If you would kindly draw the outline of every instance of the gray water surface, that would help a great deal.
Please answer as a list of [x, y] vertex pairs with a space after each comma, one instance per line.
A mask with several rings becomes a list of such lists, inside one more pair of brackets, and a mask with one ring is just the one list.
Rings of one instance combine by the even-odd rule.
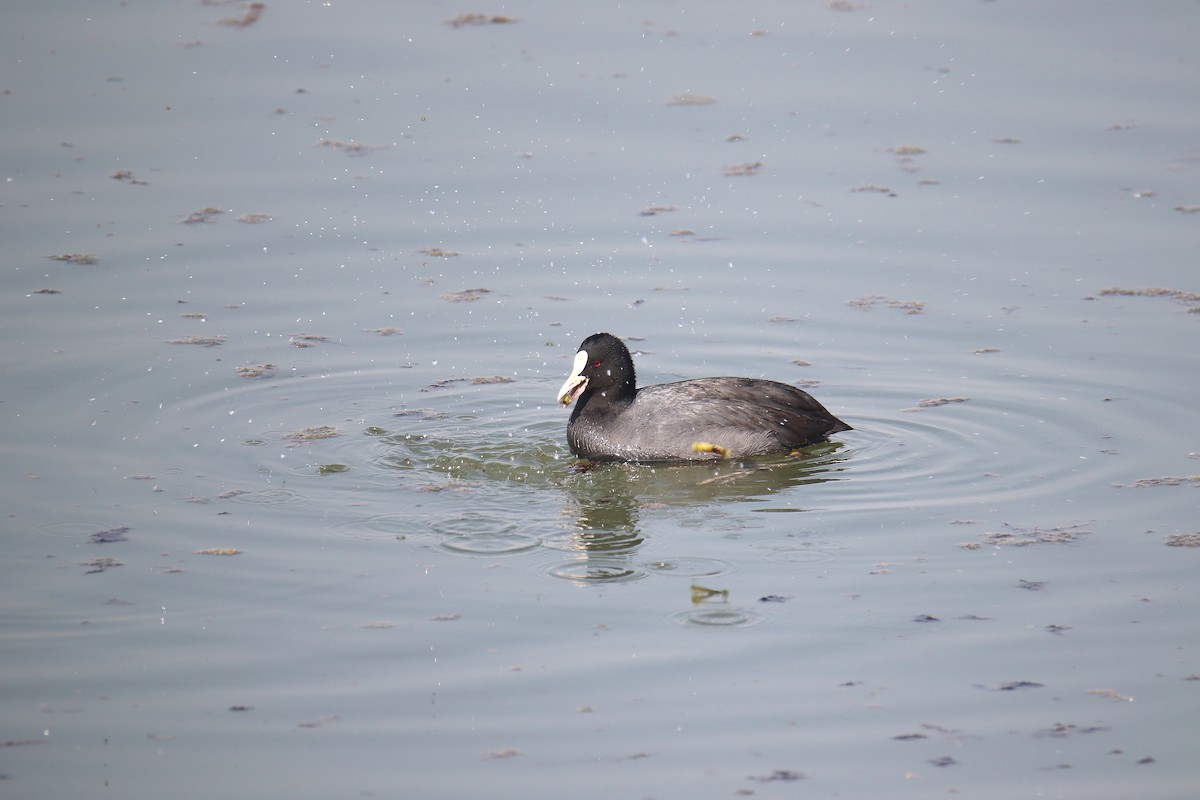
[[[1198, 341], [1200, 204], [1195, 4], [543, 3], [467, 8], [435, 3], [160, 4], [134, 1], [29, 6], [9, 13], [0, 33], [3, 132], [0, 443], [4, 471], [0, 651], [0, 795], [15, 797], [530, 797], [1194, 797], [1200, 680]], [[554, 400], [580, 339], [604, 329], [628, 339], [643, 384], [730, 373], [799, 383], [856, 429], [798, 455], [699, 466], [579, 464], [565, 447], [566, 412]]]

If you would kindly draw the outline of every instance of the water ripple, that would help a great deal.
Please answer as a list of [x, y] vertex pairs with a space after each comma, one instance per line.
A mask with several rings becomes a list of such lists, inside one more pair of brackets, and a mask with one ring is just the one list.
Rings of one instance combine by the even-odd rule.
[[[1073, 497], [1125, 478], [1109, 436], [1126, 430], [1128, 409], [1107, 397], [1100, 375], [1046, 376], [989, 373], [948, 381], [949, 392], [931, 388], [927, 375], [859, 376], [860, 384], [875, 384], [851, 402], [835, 397], [829, 403], [856, 428], [799, 455], [695, 465], [582, 465], [566, 451], [562, 409], [543, 403], [550, 386], [546, 381], [470, 385], [423, 395], [390, 386], [396, 375], [355, 371], [344, 374], [240, 384], [163, 409], [167, 419], [177, 419], [206, 461], [204, 479], [223, 490], [278, 475], [288, 487], [237, 493], [236, 502], [251, 504], [312, 502], [369, 507], [364, 519], [383, 519], [389, 508], [369, 509], [372, 504], [400, 505], [419, 514], [412, 527], [436, 532], [453, 552], [518, 552], [538, 548], [590, 554], [635, 552], [642, 543], [646, 520], [665, 517], [672, 525], [708, 527], [718, 505], [747, 502], [757, 521], [739, 512], [729, 524], [744, 528], [773, 514], [978, 506], [982, 513], [1008, 503], [1034, 504], [1041, 498]], [[771, 551], [771, 559], [796, 562], [829, 560], [838, 543], [810, 542]], [[462, 514], [466, 501], [473, 509], [492, 508], [502, 523]], [[474, 525], [500, 524], [506, 530], [452, 531], [469, 518]], [[333, 429], [328, 438], [295, 434], [323, 426]], [[405, 398], [420, 397], [421, 408], [407, 406]]]
[[727, 607], [713, 608], [706, 608], [702, 607], [673, 613], [667, 616], [669, 620], [681, 625], [706, 629], [720, 629], [743, 628], [761, 624], [767, 618], [762, 613], [754, 610]]
[[[1079, 385], [1055, 386], [1052, 380], [1037, 384], [1042, 397], [1032, 397], [1026, 387], [1007, 381], [976, 380], [966, 388], [967, 399], [921, 408], [915, 402], [923, 397], [919, 389], [895, 387], [871, 393], [872, 409], [853, 415], [855, 431], [842, 435], [846, 445], [847, 478], [822, 493], [823, 507], [844, 505], [847, 510], [895, 508], [930, 508], [973, 503], [988, 506], [1003, 502], [1032, 502], [1041, 497], [1067, 496], [1090, 489], [1117, 474], [1119, 467], [1107, 450], [1105, 422], [1110, 417], [1113, 430], [1121, 427], [1117, 412], [1099, 401], [1084, 413], [1061, 397], [1079, 395]], [[890, 405], [897, 410], [887, 415], [878, 409]]]
[[554, 563], [544, 568], [544, 573], [552, 577], [563, 579], [576, 583], [588, 585], [619, 583], [643, 579], [648, 574], [645, 568], [624, 559], [612, 557], [592, 557], [587, 557]]
[[686, 578], [710, 577], [726, 574], [731, 571], [731, 565], [727, 562], [716, 559], [700, 557], [690, 557], [665, 558], [645, 564], [645, 568], [654, 574]]
[[479, 512], [470, 511], [451, 517], [434, 521], [429, 527], [440, 539], [439, 545], [445, 550], [456, 554], [479, 555], [505, 555], [528, 551], [540, 546], [538, 539], [519, 530], [519, 525], [510, 519]]
[[307, 498], [301, 493], [286, 488], [271, 488], [261, 490], [245, 491], [230, 495], [229, 499], [234, 502], [261, 505], [277, 505], [307, 502]]

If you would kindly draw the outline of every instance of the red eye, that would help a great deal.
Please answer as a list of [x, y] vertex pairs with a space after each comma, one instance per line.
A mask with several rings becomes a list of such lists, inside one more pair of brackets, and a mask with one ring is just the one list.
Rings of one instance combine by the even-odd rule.
[[593, 367], [597, 367], [601, 365], [602, 363], [602, 359], [597, 359], [592, 362], [591, 366]]

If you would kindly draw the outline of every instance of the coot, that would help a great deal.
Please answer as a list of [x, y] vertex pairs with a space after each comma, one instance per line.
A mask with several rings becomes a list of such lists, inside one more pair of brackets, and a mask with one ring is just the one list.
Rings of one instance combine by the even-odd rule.
[[598, 333], [583, 340], [574, 359], [572, 373], [557, 394], [563, 406], [577, 401], [566, 430], [570, 449], [577, 456], [598, 461], [670, 461], [744, 457], [794, 449], [826, 439], [830, 434], [851, 429], [806, 392], [786, 384], [768, 380], [732, 377], [704, 378], [638, 388], [632, 358], [625, 344], [612, 334]]

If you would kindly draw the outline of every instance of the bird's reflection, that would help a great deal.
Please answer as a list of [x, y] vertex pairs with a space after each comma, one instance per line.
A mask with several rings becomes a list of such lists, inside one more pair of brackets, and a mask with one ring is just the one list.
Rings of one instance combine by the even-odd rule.
[[[837, 453], [844, 445], [840, 442], [827, 442], [807, 449], [800, 454], [749, 461], [733, 461], [707, 465], [657, 465], [575, 462], [563, 485], [566, 490], [563, 510], [564, 534], [558, 546], [576, 557], [556, 570], [560, 576], [586, 582], [628, 580], [646, 573], [636, 566], [635, 555], [645, 539], [639, 519], [648, 510], [689, 509], [719, 503], [756, 501], [802, 485], [837, 480], [844, 457]], [[802, 494], [792, 492], [788, 500], [802, 502]]]

